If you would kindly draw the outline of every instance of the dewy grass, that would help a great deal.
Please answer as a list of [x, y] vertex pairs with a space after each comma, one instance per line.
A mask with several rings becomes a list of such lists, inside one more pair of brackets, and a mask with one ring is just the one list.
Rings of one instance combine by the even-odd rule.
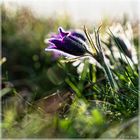
[[[133, 70], [135, 69], [135, 65], [132, 58], [131, 60], [134, 66], [134, 68], [132, 68], [131, 64], [130, 64], [126, 55], [125, 54], [124, 50], [122, 49], [123, 45], [122, 47], [118, 42], [118, 39], [117, 41], [114, 35], [111, 31], [110, 28], [109, 30], [111, 34], [110, 37], [111, 35], [111, 37], [114, 41], [119, 50], [119, 53], [122, 60], [122, 56], [121, 52], [123, 52], [123, 54], [126, 60], [128, 65], [130, 68], [133, 75], [135, 74], [133, 73], [137, 71]], [[126, 71], [127, 75], [132, 83], [134, 87], [134, 83], [132, 77], [130, 76], [128, 71], [127, 68], [124, 67], [125, 71]], [[127, 48], [126, 47], [126, 49], [127, 49]]]
[[[121, 45], [120, 47], [120, 45], [113, 34], [110, 29], [109, 30], [111, 34], [111, 36], [116, 44], [116, 45], [118, 48], [120, 52], [121, 50], [120, 55], [121, 57], [121, 52], [123, 52], [125, 54], [124, 50], [123, 50]], [[133, 70], [126, 56], [127, 55], [124, 55], [125, 58], [131, 69], [133, 72]], [[133, 62], [132, 58], [131, 61]]]

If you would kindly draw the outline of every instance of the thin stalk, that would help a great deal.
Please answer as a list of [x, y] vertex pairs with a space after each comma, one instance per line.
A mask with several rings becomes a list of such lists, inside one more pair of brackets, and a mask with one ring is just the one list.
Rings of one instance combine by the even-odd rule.
[[113, 75], [105, 60], [105, 56], [102, 48], [100, 43], [99, 32], [98, 34], [99, 30], [99, 28], [96, 33], [95, 31], [96, 41], [97, 45], [100, 51], [103, 62], [102, 63], [104, 70], [105, 73], [112, 88], [116, 90], [118, 90], [118, 86], [113, 77]]
[[100, 43], [99, 36], [99, 32], [98, 34], [100, 27], [98, 28], [97, 33], [95, 30], [95, 35], [96, 45], [98, 46], [95, 46], [90, 35], [89, 34], [85, 26], [84, 27], [84, 31], [91, 46], [96, 49], [97, 54], [96, 56], [91, 52], [87, 50], [88, 55], [89, 53], [95, 60], [95, 57], [99, 57], [99, 60], [97, 60], [96, 58], [97, 63], [99, 61], [100, 65], [101, 65], [106, 76], [112, 89], [118, 90], [118, 86], [113, 77], [112, 73], [105, 60], [105, 57]]

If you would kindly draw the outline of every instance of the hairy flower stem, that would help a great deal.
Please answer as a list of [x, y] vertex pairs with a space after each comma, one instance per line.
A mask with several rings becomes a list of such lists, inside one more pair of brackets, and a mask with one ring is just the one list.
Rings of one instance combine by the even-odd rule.
[[105, 75], [107, 78], [112, 89], [118, 90], [118, 87], [113, 77], [112, 73], [110, 69], [107, 65], [105, 61], [105, 57], [101, 55], [101, 57], [98, 57], [94, 55], [89, 51], [88, 50], [88, 54], [90, 54], [95, 60], [96, 58], [96, 61], [100, 63], [105, 74]]

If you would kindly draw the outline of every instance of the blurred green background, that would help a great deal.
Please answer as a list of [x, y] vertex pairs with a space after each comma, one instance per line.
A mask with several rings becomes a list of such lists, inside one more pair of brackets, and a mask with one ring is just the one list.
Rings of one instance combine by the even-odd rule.
[[[35, 18], [31, 11], [27, 8], [23, 8], [17, 11], [14, 16], [10, 16], [12, 15], [12, 13], [8, 11], [2, 6], [1, 8], [2, 10], [2, 57], [6, 57], [6, 61], [3, 65], [2, 69], [3, 81], [8, 81], [12, 82], [17, 89], [21, 90], [24, 88], [31, 91], [37, 95], [34, 96], [46, 96], [48, 91], [52, 90], [55, 85], [50, 81], [51, 76], [48, 76], [47, 72], [51, 72], [51, 68], [55, 65], [56, 61], [56, 59], [50, 54], [52, 53], [47, 53], [46, 54], [45, 49], [47, 46], [44, 42], [45, 37], [49, 37], [48, 33], [49, 34], [52, 32], [56, 32], [58, 27], [61, 26], [65, 28], [65, 29], [69, 29], [74, 25], [72, 25], [70, 20], [71, 19], [66, 16], [61, 18], [56, 19], [52, 19], [51, 17], [46, 18], [48, 19], [43, 19]], [[58, 70], [59, 74], [61, 74], [61, 70], [59, 68]]]

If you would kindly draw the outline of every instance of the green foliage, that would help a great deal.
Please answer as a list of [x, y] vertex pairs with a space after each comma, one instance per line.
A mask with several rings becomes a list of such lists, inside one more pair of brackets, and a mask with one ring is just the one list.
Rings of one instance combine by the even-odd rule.
[[[49, 16], [46, 20], [42, 19], [35, 18], [29, 9], [24, 8], [19, 10], [14, 14], [16, 15], [11, 16], [9, 16], [13, 14], [8, 11], [7, 12], [3, 5], [2, 8], [2, 53], [2, 57], [6, 58], [7, 61], [3, 65], [2, 69], [3, 73], [3, 77], [5, 81], [11, 81], [13, 82], [15, 87], [16, 87], [20, 90], [24, 87], [29, 89], [32, 91], [30, 92], [35, 92], [37, 96], [36, 98], [39, 98], [47, 95], [48, 93], [47, 92], [55, 87], [55, 83], [49, 78], [54, 76], [52, 70], [55, 64], [55, 71], [56, 73], [60, 72], [60, 73], [59, 77], [63, 76], [63, 72], [56, 63], [55, 57], [53, 61], [52, 54], [48, 55], [47, 56], [45, 50], [44, 52], [45, 47], [46, 47], [44, 42], [45, 36], [49, 34], [51, 32], [56, 31], [57, 27], [61, 25], [65, 27], [65, 28], [69, 28], [71, 27], [71, 23], [70, 22], [67, 18], [59, 19], [53, 19]], [[48, 78], [48, 74], [49, 72], [49, 76]]]
[[[115, 52], [112, 51], [110, 47], [111, 44], [107, 42], [102, 43], [102, 35], [99, 39], [100, 32], [96, 32], [95, 37], [95, 42], [86, 28], [84, 30], [91, 48], [91, 55], [97, 60], [101, 67], [90, 63], [88, 59], [82, 60], [79, 65], [73, 67], [73, 62], [66, 60], [62, 57], [56, 58], [51, 53], [47, 54], [44, 50], [45, 47], [44, 42], [45, 36], [49, 36], [50, 32], [55, 32], [59, 26], [63, 26], [65, 29], [74, 28], [69, 17], [60, 17], [54, 20], [51, 16], [46, 19], [41, 19], [34, 17], [32, 13], [27, 9], [24, 8], [17, 11], [14, 16], [2, 6], [2, 58], [1, 62], [2, 68], [2, 88], [1, 92], [2, 104], [2, 120], [1, 125], [3, 138], [138, 138], [138, 99], [139, 95], [138, 84], [138, 64], [134, 64], [125, 54], [118, 43], [113, 33], [109, 32], [110, 37], [109, 37], [119, 51], [120, 57], [119, 59], [115, 58]], [[110, 63], [108, 64], [105, 59], [106, 55], [105, 49], [110, 50], [110, 55], [107, 57]], [[135, 35], [135, 47], [138, 48], [138, 35]], [[77, 70], [82, 63], [83, 68], [80, 67], [80, 72]], [[69, 91], [71, 96], [65, 97]], [[63, 95], [60, 93], [66, 90]], [[37, 106], [40, 102], [42, 106]], [[51, 112], [54, 108], [55, 112]]]

